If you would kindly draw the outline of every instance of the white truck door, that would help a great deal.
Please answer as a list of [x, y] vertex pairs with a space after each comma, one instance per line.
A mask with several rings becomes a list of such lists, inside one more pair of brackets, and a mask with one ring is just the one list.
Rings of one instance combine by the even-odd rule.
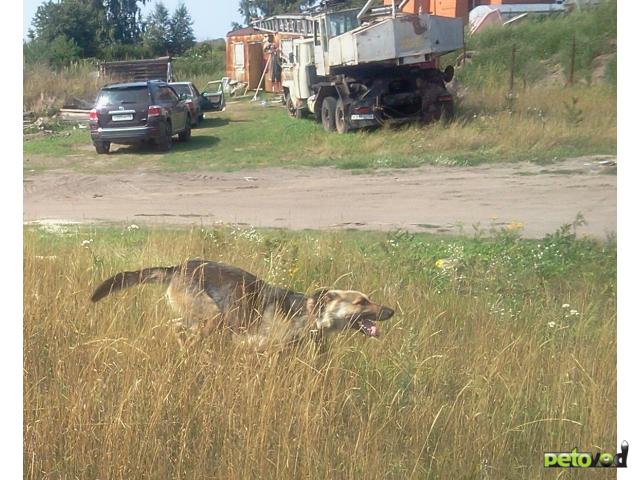
[[326, 27], [326, 17], [321, 17], [314, 21], [314, 47], [313, 47], [316, 70], [318, 75], [327, 75], [328, 73], [325, 69], [325, 48], [328, 48], [328, 37]]

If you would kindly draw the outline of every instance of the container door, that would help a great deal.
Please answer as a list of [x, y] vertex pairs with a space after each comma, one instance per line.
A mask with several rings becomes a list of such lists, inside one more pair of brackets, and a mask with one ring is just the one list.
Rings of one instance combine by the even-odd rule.
[[248, 46], [249, 51], [248, 60], [248, 77], [249, 89], [253, 90], [257, 89], [264, 70], [264, 59], [262, 43], [250, 43]]

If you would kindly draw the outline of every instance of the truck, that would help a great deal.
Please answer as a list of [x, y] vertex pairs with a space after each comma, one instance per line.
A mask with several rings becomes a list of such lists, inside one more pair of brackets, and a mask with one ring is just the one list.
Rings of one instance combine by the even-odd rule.
[[453, 99], [445, 85], [453, 79], [455, 69], [448, 65], [443, 71], [438, 68], [438, 58], [463, 47], [463, 19], [401, 12], [404, 0], [387, 7], [373, 7], [374, 1], [369, 0], [362, 9], [325, 10], [312, 15], [313, 34], [293, 41], [293, 50], [285, 60], [282, 71], [284, 102], [290, 115], [300, 119], [310, 112], [326, 131], [336, 131], [343, 134], [355, 129], [410, 122], [425, 122], [451, 118], [454, 110]]

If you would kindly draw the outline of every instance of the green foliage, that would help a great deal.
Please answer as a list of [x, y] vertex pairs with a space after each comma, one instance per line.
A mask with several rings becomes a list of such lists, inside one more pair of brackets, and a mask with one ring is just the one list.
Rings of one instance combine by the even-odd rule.
[[107, 43], [124, 44], [132, 44], [138, 42], [141, 36], [142, 30], [140, 15], [140, 8], [138, 3], [145, 4], [148, 0], [103, 0], [102, 4], [105, 20], [103, 30]]
[[[38, 7], [32, 22], [33, 27], [32, 34], [33, 38], [45, 43], [49, 43], [62, 37], [74, 43], [83, 57], [94, 56], [97, 52], [99, 30], [103, 16], [100, 9], [96, 7], [96, 3], [77, 0], [67, 0], [57, 4], [50, 0]], [[62, 47], [59, 40], [57, 49]]]
[[180, 54], [194, 46], [195, 42], [195, 38], [192, 27], [193, 22], [189, 13], [184, 3], [181, 3], [173, 13], [170, 24], [170, 36], [169, 41], [172, 53], [176, 54]]
[[565, 111], [565, 116], [567, 123], [573, 126], [577, 126], [584, 121], [584, 113], [578, 106], [578, 97], [572, 97], [571, 102], [572, 103], [564, 102], [563, 103]]
[[207, 81], [220, 79], [224, 76], [225, 70], [225, 50], [207, 43], [203, 43], [193, 47], [185, 52], [181, 57], [176, 57], [173, 61], [174, 73], [179, 80], [193, 80], [198, 77], [207, 77]]
[[187, 9], [183, 2], [179, 5], [171, 16], [162, 2], [155, 3], [154, 12], [150, 13], [145, 22], [145, 31], [143, 37], [144, 44], [151, 55], [181, 54], [195, 45], [195, 39], [192, 27], [193, 22]]
[[145, 21], [145, 30], [143, 36], [143, 43], [146, 48], [153, 56], [168, 54], [171, 35], [171, 19], [168, 10], [162, 2], [157, 2], [152, 12], [147, 17]]
[[[139, 4], [144, 4], [147, 0], [63, 0], [56, 2], [49, 0], [38, 7], [33, 19], [29, 35], [30, 42], [25, 45], [25, 62], [45, 62], [55, 66], [66, 63], [74, 58], [101, 57], [108, 60], [137, 56], [144, 51], [138, 46], [142, 29]], [[122, 45], [130, 46], [121, 50]], [[75, 43], [76, 49], [70, 46]], [[121, 51], [124, 56], [118, 57]], [[55, 46], [48, 45], [55, 42]]]
[[101, 60], [108, 61], [128, 60], [132, 60], [144, 58], [148, 58], [150, 54], [149, 50], [142, 44], [112, 44], [106, 46], [101, 49], [99, 55]]
[[65, 66], [80, 59], [82, 52], [80, 48], [74, 40], [62, 35], [53, 38], [51, 41], [37, 40], [33, 40], [23, 45], [23, 53], [26, 64], [36, 64], [40, 63], [49, 65], [57, 68]]
[[240, 0], [239, 12], [243, 15], [247, 24], [254, 18], [284, 13], [300, 12], [300, 8], [311, 6], [316, 3], [316, 0]]

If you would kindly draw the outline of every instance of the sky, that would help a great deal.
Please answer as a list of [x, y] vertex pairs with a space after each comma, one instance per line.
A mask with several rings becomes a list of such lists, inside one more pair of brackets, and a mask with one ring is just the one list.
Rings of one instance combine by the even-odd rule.
[[[183, 0], [194, 22], [193, 27], [197, 41], [225, 37], [227, 32], [231, 30], [231, 22], [242, 23], [243, 18], [238, 12], [239, 0]], [[23, 0], [23, 37], [25, 37], [38, 6], [46, 0]], [[164, 4], [172, 14], [181, 0], [163, 0]], [[148, 1], [142, 9], [144, 16], [153, 9], [156, 0]]]

